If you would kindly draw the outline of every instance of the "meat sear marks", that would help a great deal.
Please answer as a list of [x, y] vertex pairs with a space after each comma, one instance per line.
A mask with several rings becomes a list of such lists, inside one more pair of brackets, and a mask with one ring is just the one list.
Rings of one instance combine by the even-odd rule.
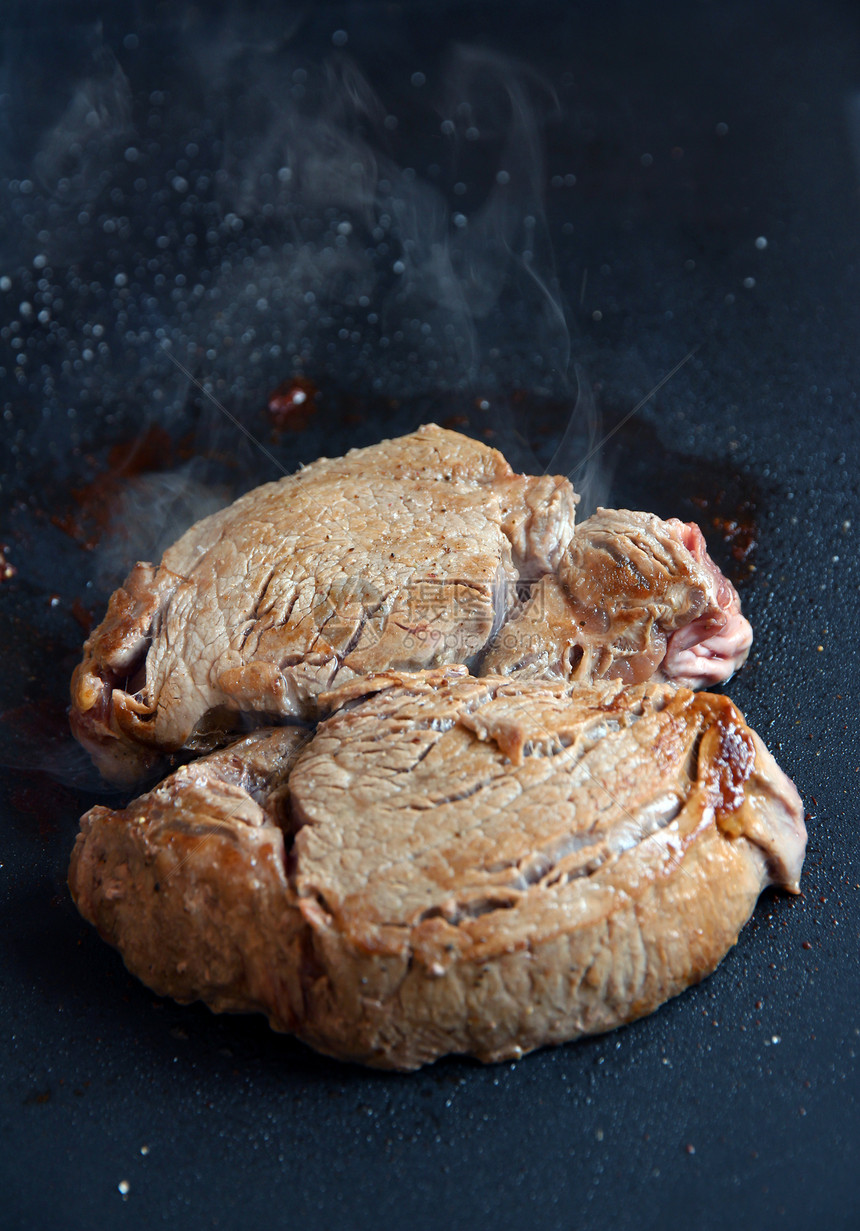
[[[156, 564], [138, 563], [88, 639], [72, 684], [72, 727], [106, 778], [127, 786], [180, 760], [186, 763], [122, 810], [94, 807], [83, 817], [68, 878], [77, 906], [147, 985], [184, 1002], [201, 999], [217, 1011], [256, 1011], [326, 1054], [385, 1068], [413, 1069], [451, 1052], [497, 1061], [631, 1021], [705, 976], [724, 958], [767, 884], [798, 892], [806, 840], [802, 804], [794, 787], [729, 698], [694, 690], [726, 680], [748, 655], [752, 635], [735, 590], [711, 560], [698, 526], [637, 511], [601, 509], [577, 525], [575, 493], [565, 477], [516, 475], [496, 449], [430, 424], [403, 438], [319, 462], [252, 492], [191, 528]], [[275, 427], [290, 426], [298, 383], [269, 397]]]

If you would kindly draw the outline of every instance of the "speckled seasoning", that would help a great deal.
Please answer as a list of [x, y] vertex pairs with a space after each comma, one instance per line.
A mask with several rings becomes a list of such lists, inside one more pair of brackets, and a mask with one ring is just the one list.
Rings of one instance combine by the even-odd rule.
[[[640, 12], [612, 0], [600, 9], [549, 3], [522, 8], [465, 4], [441, 9], [316, 7], [300, 18], [178, 4], [16, 8], [4, 16], [4, 78], [0, 96], [0, 368], [0, 531], [18, 575], [0, 586], [2, 808], [3, 1005], [0, 1009], [4, 1206], [10, 1224], [246, 1226], [283, 1210], [304, 1227], [407, 1225], [527, 1226], [638, 1229], [682, 1220], [697, 1227], [852, 1225], [858, 1114], [858, 872], [856, 856], [858, 573], [850, 537], [858, 523], [857, 194], [856, 13], [852, 6], [791, 0], [774, 13], [731, 1]], [[269, 1032], [264, 1023], [174, 1006], [140, 987], [76, 914], [63, 888], [68, 846], [98, 783], [65, 732], [66, 683], [82, 642], [73, 603], [98, 617], [132, 559], [152, 559], [199, 515], [279, 473], [160, 349], [166, 337], [184, 364], [287, 468], [456, 414], [477, 438], [488, 428], [518, 469], [569, 471], [697, 343], [700, 350], [604, 448], [592, 499], [697, 520], [693, 497], [722, 497], [713, 514], [731, 519], [749, 493], [755, 501], [756, 572], [736, 578], [757, 642], [730, 695], [815, 805], [801, 899], [764, 901], [720, 971], [654, 1016], [607, 1037], [550, 1050], [496, 1070], [448, 1060], [407, 1078], [349, 1070]], [[288, 212], [290, 151], [276, 136], [297, 101], [318, 111], [324, 59], [349, 56], [382, 105], [355, 91], [368, 116], [348, 134], [381, 146], [366, 215], [349, 215], [319, 175], [327, 200]], [[72, 495], [106, 470], [111, 446], [132, 446], [151, 423], [190, 447], [187, 457], [128, 479], [95, 550], [85, 551], [50, 521], [77, 509]], [[426, 298], [401, 243], [415, 228], [394, 210], [410, 181], [440, 206], [426, 233], [471, 285], [462, 299]], [[524, 140], [506, 141], [518, 96], [448, 73], [455, 44], [524, 62], [541, 155], [529, 164]], [[510, 277], [499, 294], [494, 262], [467, 264], [491, 185], [513, 193]], [[312, 424], [273, 443], [266, 397], [298, 374], [322, 390]], [[9, 799], [23, 785], [39, 798], [50, 826]], [[344, 291], [324, 277], [345, 267], [336, 227], [350, 221]], [[709, 546], [725, 568], [731, 556], [706, 524]], [[534, 273], [564, 310], [564, 332]], [[562, 442], [577, 397], [582, 415]]]

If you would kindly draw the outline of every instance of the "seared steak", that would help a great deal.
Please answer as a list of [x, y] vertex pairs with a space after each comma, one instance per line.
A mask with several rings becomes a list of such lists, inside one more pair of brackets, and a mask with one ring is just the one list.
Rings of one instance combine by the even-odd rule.
[[72, 857], [68, 884], [80, 911], [122, 952], [129, 969], [151, 987], [185, 1002], [203, 996], [214, 1010], [239, 1007], [264, 1010], [272, 1003], [277, 967], [271, 960], [272, 946], [280, 935], [288, 938], [295, 911], [290, 905], [284, 862], [284, 834], [280, 826], [288, 772], [309, 733], [296, 726], [259, 730], [229, 747], [179, 769], [166, 781], [119, 813], [98, 805], [84, 816]]
[[120, 813], [97, 807], [83, 818], [69, 881], [80, 911], [122, 952], [129, 968], [157, 991], [185, 1001], [200, 997], [217, 1010], [263, 1010], [275, 1028], [292, 1032], [323, 1052], [377, 1066], [412, 1069], [451, 1051], [494, 1061], [636, 1019], [711, 971], [730, 948], [766, 884], [796, 891], [805, 845], [802, 806], [795, 790], [729, 699], [657, 683], [635, 686], [605, 680], [593, 685], [472, 676], [454, 667], [411, 675], [390, 672], [354, 680], [319, 702], [335, 710], [299, 752], [303, 734], [285, 728], [264, 732], [184, 769]]
[[[72, 683], [72, 727], [107, 779], [130, 784], [177, 751], [207, 752], [252, 725], [316, 718], [320, 692], [382, 669], [416, 670], [454, 663], [507, 673], [522, 669], [584, 680], [600, 675], [643, 680], [669, 650], [663, 670], [693, 682], [714, 682], [729, 674], [748, 627], [738, 613], [735, 594], [708, 562], [697, 530], [644, 515], [601, 513], [586, 537], [574, 536], [575, 494], [565, 477], [516, 475], [498, 451], [432, 424], [408, 436], [312, 465], [276, 483], [266, 484], [191, 528], [165, 554], [160, 566], [140, 562], [111, 600], [105, 619], [90, 637]], [[518, 588], [537, 582], [536, 592], [514, 626], [513, 648], [493, 638], [519, 608]], [[545, 605], [556, 613], [549, 629], [536, 617]], [[725, 653], [695, 648], [716, 646], [715, 634], [728, 638]], [[521, 633], [532, 648], [524, 655]]]
[[708, 556], [700, 528], [672, 519], [665, 521], [649, 513], [602, 509], [578, 526], [556, 574], [546, 576], [535, 586], [523, 610], [505, 624], [484, 660], [485, 671], [587, 681], [605, 677], [635, 684], [653, 678], [672, 679], [693, 689], [725, 681], [746, 660], [752, 640], [751, 626], [741, 614], [738, 594]]
[[389, 665], [409, 669], [469, 660], [483, 649], [516, 597], [515, 583], [521, 571], [534, 576], [556, 568], [573, 532], [575, 496], [566, 478], [516, 476], [499, 452], [463, 436], [430, 425], [402, 439], [317, 462], [294, 475], [259, 488], [194, 526], [166, 552], [160, 567], [139, 563], [111, 601], [106, 618], [86, 643], [84, 660], [73, 678], [72, 726], [107, 779], [132, 783], [167, 750], [207, 748], [252, 714], [258, 722], [315, 717], [319, 691]]

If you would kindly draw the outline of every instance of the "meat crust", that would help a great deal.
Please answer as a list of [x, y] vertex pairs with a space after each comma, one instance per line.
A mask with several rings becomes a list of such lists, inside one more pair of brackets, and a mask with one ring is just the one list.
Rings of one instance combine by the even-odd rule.
[[[565, 477], [516, 475], [499, 451], [431, 424], [407, 436], [310, 465], [296, 474], [250, 492], [228, 508], [196, 524], [166, 552], [160, 566], [140, 562], [111, 600], [106, 618], [90, 636], [72, 682], [71, 726], [107, 780], [129, 786], [179, 753], [206, 753], [253, 726], [318, 718], [320, 693], [382, 669], [417, 670], [463, 662], [479, 673], [544, 675], [583, 681], [604, 677], [638, 682], [658, 673], [695, 685], [723, 680], [745, 656], [750, 634], [733, 590], [709, 560], [697, 528], [643, 514], [602, 510], [574, 533], [576, 496]], [[532, 598], [521, 612], [519, 592], [524, 581], [533, 586]]]
[[285, 802], [287, 775], [309, 733], [297, 727], [264, 728], [216, 753], [180, 768], [166, 781], [118, 812], [98, 805], [85, 814], [70, 862], [69, 885], [79, 910], [108, 941], [119, 948], [129, 969], [157, 992], [187, 1002], [201, 997], [216, 1011], [239, 1008], [265, 1011], [277, 1000], [276, 978], [286, 968], [278, 946], [286, 946], [299, 921], [288, 889], [284, 859], [284, 834], [280, 821]]
[[650, 513], [601, 509], [577, 527], [556, 575], [546, 575], [535, 585], [527, 603], [501, 629], [483, 661], [484, 670], [503, 674], [590, 682], [603, 677], [636, 684], [651, 678], [674, 680], [693, 689], [724, 682], [745, 662], [752, 642], [752, 629], [741, 613], [737, 592], [709, 557], [701, 531], [693, 524], [661, 519]]
[[183, 750], [205, 751], [249, 724], [315, 718], [320, 691], [381, 668], [415, 669], [470, 660], [484, 648], [514, 602], [519, 571], [538, 574], [557, 566], [573, 532], [576, 496], [566, 478], [517, 476], [499, 452], [461, 435], [430, 425], [408, 436], [314, 464], [277, 482], [259, 488], [194, 526], [167, 551], [159, 568], [139, 563], [111, 601], [106, 619], [90, 636], [72, 683], [72, 727], [107, 779], [124, 785], [136, 781], [167, 753]]
[[292, 1032], [324, 1053], [380, 1067], [413, 1069], [451, 1051], [497, 1061], [636, 1019], [713, 970], [733, 943], [766, 884], [796, 891], [805, 847], [803, 811], [796, 791], [728, 698], [655, 683], [631, 687], [605, 680], [593, 686], [467, 674], [461, 666], [413, 674], [389, 672], [353, 680], [319, 700], [331, 713], [311, 739], [289, 727], [257, 732], [235, 746], [188, 766], [121, 812], [96, 807], [84, 817], [72, 860], [69, 883], [80, 910], [121, 953], [130, 969], [158, 992], [186, 1001], [201, 998], [217, 1010], [262, 1010], [276, 1029]]

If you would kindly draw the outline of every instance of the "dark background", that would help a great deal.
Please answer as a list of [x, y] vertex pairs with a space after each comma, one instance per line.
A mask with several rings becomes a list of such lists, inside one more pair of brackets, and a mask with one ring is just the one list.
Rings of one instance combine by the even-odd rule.
[[[860, 146], [860, 20], [853, 4], [678, 3], [312, 5], [241, 13], [238, 5], [4, 6], [0, 76], [0, 508], [8, 576], [0, 580], [0, 761], [4, 765], [0, 849], [0, 1224], [4, 1227], [300, 1226], [628, 1228], [857, 1226], [860, 874], [855, 831], [858, 749], [858, 254]], [[698, 520], [739, 589], [757, 635], [750, 662], [728, 690], [798, 784], [808, 806], [809, 848], [800, 899], [768, 894], [719, 971], [644, 1022], [492, 1069], [453, 1059], [411, 1076], [374, 1074], [323, 1059], [254, 1020], [221, 1018], [154, 998], [76, 915], [64, 882], [79, 813], [108, 796], [65, 731], [66, 688], [86, 630], [135, 558], [152, 558], [191, 520], [284, 467], [402, 431], [431, 418], [494, 441], [519, 465], [570, 470], [588, 497]], [[300, 376], [313, 413], [298, 419], [270, 393]], [[267, 449], [263, 454], [201, 390], [202, 385]], [[689, 352], [695, 352], [630, 420], [623, 419]], [[580, 460], [617, 427], [590, 465]]]

